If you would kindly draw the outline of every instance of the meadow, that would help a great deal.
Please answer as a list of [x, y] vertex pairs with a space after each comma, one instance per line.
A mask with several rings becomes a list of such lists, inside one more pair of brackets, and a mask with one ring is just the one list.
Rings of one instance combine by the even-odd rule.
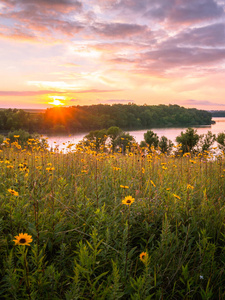
[[39, 145], [39, 140], [32, 139], [23, 147], [16, 141], [12, 143], [6, 140], [0, 151], [0, 279], [0, 299], [7, 299], [145, 299], [225, 299], [225, 186], [224, 182], [225, 170], [225, 160], [224, 153], [215, 154], [216, 149], [195, 154], [183, 153], [175, 147], [172, 155], [161, 154], [153, 148], [146, 150], [135, 145], [125, 154], [94, 150], [81, 144], [73, 150], [73, 145], [68, 145], [68, 152], [50, 151]]

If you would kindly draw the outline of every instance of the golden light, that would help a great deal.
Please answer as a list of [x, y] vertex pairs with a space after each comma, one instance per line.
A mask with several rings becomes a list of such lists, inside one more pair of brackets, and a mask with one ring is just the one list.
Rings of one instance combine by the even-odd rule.
[[61, 106], [66, 105], [60, 100], [65, 100], [65, 97], [63, 96], [48, 96], [54, 100], [51, 102], [49, 102], [47, 103], [55, 106]]

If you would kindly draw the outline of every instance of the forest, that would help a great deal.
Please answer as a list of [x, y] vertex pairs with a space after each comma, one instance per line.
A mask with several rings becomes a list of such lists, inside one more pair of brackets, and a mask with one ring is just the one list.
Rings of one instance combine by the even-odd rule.
[[20, 109], [4, 109], [0, 110], [0, 132], [6, 132], [18, 129], [22, 129], [31, 132], [46, 133], [50, 132], [57, 133], [68, 133], [95, 130], [117, 126], [125, 130], [153, 128], [160, 127], [189, 127], [195, 125], [210, 125], [212, 116], [210, 112], [193, 108], [188, 109], [175, 105], [152, 105], [154, 106], [145, 105], [139, 106], [135, 104], [130, 104], [124, 105], [120, 104], [108, 105], [99, 104], [98, 105], [63, 107], [55, 107], [46, 109], [43, 113], [30, 113]]

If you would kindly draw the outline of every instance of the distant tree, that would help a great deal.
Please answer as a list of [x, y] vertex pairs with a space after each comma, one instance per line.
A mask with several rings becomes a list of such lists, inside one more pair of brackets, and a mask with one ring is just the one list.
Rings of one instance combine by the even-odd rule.
[[193, 149], [197, 144], [199, 140], [200, 136], [197, 134], [197, 130], [195, 130], [192, 128], [188, 128], [185, 132], [185, 133], [182, 131], [180, 136], [177, 136], [176, 139], [176, 143], [177, 141], [180, 145], [181, 143], [181, 148], [183, 151], [183, 153], [189, 152], [193, 150]]
[[168, 137], [162, 136], [159, 141], [158, 147], [159, 146], [161, 152], [164, 153], [168, 153], [170, 152], [173, 145], [172, 141], [167, 138]]
[[113, 126], [111, 127], [107, 130], [107, 135], [109, 136], [110, 140], [110, 144], [112, 148], [113, 153], [115, 151], [116, 143], [117, 138], [122, 134], [122, 130], [119, 127]]
[[122, 149], [122, 153], [126, 154], [125, 153], [127, 149], [128, 150], [130, 151], [131, 147], [131, 143], [136, 141], [135, 140], [133, 136], [132, 136], [128, 133], [121, 133], [121, 135], [117, 137], [117, 139], [115, 141], [116, 146], [118, 146]]
[[145, 141], [141, 141], [139, 145], [141, 148], [146, 148], [147, 147], [147, 143]]
[[216, 139], [216, 135], [214, 133], [213, 135], [211, 131], [208, 131], [207, 134], [201, 135], [199, 140], [200, 150], [202, 152], [209, 150], [210, 147], [212, 146]]
[[92, 144], [92, 146], [95, 150], [99, 151], [102, 146], [103, 148], [105, 147], [105, 143], [107, 138], [107, 130], [103, 129], [102, 130], [98, 130], [92, 131], [87, 135], [84, 137], [84, 141], [89, 145]]
[[144, 134], [144, 137], [145, 141], [148, 145], [150, 149], [153, 145], [155, 149], [156, 147], [157, 149], [159, 142], [159, 138], [157, 134], [150, 130], [148, 131]]
[[223, 132], [221, 133], [219, 133], [216, 138], [217, 144], [218, 142], [218, 147], [222, 150], [224, 151], [225, 149], [225, 133]]

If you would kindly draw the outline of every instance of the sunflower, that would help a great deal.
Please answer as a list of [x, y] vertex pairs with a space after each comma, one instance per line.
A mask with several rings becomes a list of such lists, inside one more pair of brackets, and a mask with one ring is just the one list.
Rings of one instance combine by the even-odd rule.
[[17, 236], [15, 236], [15, 240], [13, 240], [15, 243], [15, 245], [25, 245], [30, 246], [30, 244], [33, 240], [32, 241], [32, 236], [27, 234], [27, 233], [21, 233]]
[[122, 200], [122, 204], [129, 205], [130, 206], [135, 200], [132, 196], [128, 196], [126, 197]]
[[17, 191], [16, 193], [16, 191], [12, 189], [8, 189], [8, 192], [15, 196], [18, 196], [19, 195]]
[[142, 252], [139, 257], [140, 257], [140, 259], [143, 263], [147, 263], [148, 259], [148, 253], [146, 252]]

